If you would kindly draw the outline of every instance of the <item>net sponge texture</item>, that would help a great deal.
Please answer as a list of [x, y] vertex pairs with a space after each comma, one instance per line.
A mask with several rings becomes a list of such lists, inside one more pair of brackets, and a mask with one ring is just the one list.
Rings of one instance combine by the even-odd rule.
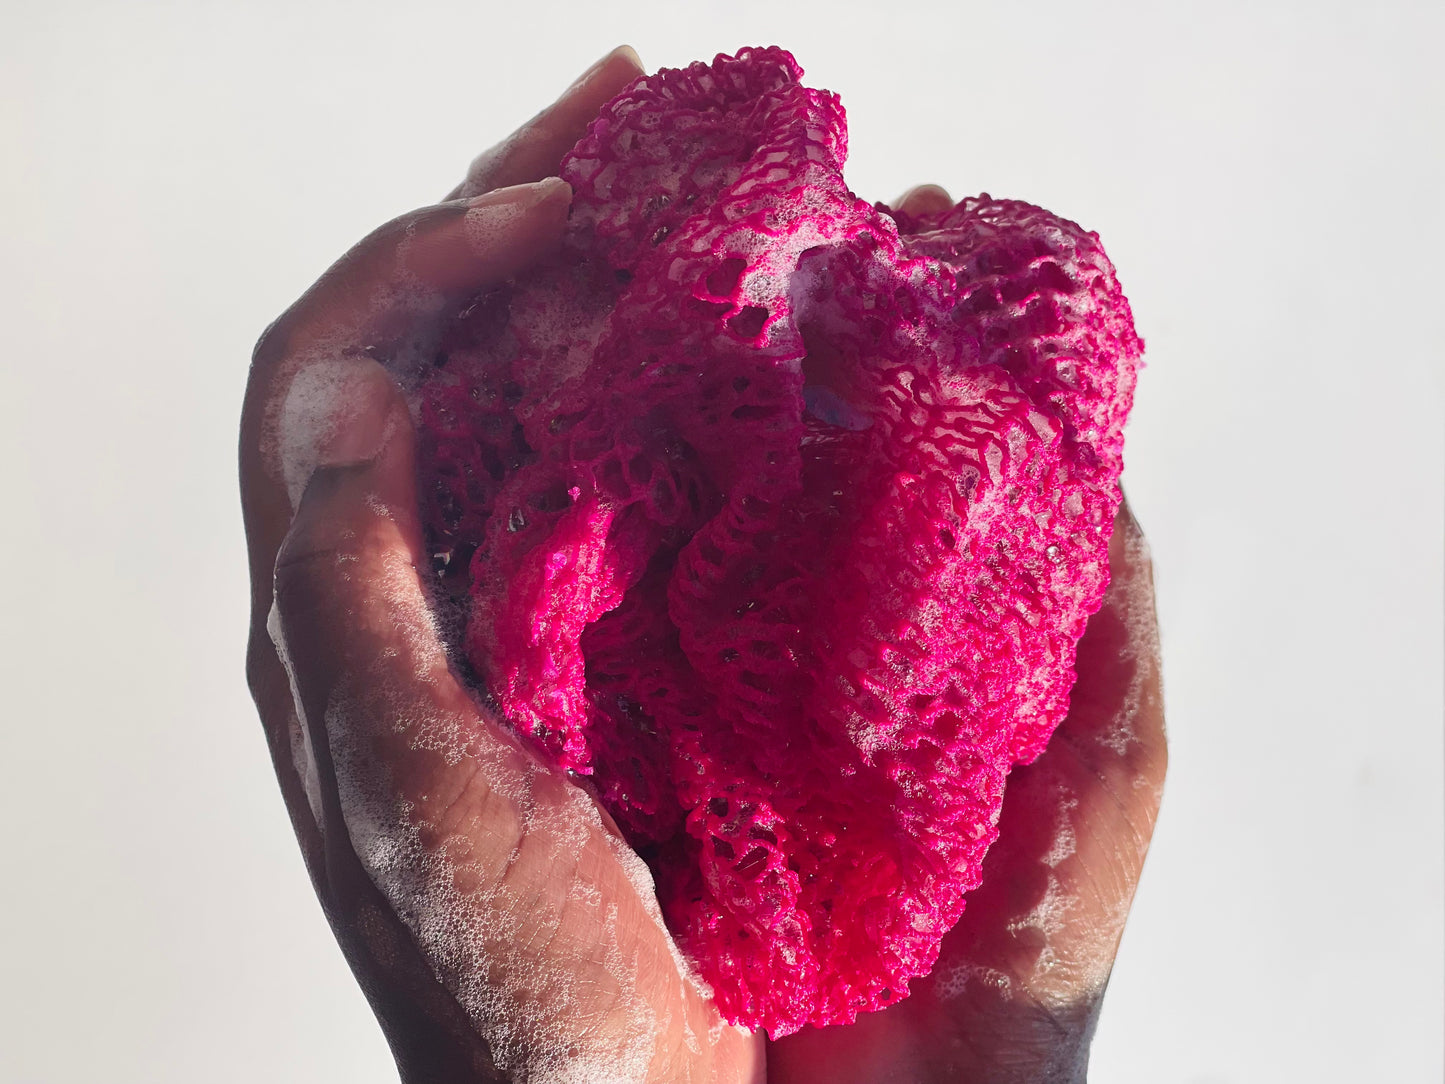
[[470, 568], [464, 655], [499, 710], [547, 759], [590, 785], [653, 871], [666, 921], [729, 1020], [782, 1035], [892, 1004], [932, 966], [993, 841], [1008, 770], [1037, 757], [1067, 709], [1076, 645], [1104, 590], [1125, 423], [1141, 352], [1128, 305], [1096, 236], [1034, 205], [982, 196], [919, 218], [858, 200], [843, 183], [846, 120], [835, 95], [805, 87], [790, 54], [770, 47], [641, 78], [608, 105], [561, 165], [575, 195], [563, 252], [475, 302], [449, 326], [419, 397], [424, 516], [434, 552]]

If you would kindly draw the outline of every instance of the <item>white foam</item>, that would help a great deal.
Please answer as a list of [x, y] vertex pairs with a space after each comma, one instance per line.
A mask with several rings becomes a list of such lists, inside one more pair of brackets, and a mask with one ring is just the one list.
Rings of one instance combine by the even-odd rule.
[[[260, 428], [259, 448], [266, 475], [285, 487], [294, 510], [315, 466], [317, 449], [356, 419], [356, 403], [348, 399], [348, 376], [363, 357], [380, 362], [403, 390], [412, 393], [430, 367], [448, 300], [406, 269], [406, 254], [414, 242], [417, 226], [413, 222], [397, 246], [395, 279], [372, 287], [364, 310], [353, 314], [360, 327], [337, 327], [331, 335], [285, 353], [266, 377], [269, 386], [260, 392], [266, 405]], [[417, 397], [409, 395], [415, 421]]]
[[[446, 657], [415, 571], [399, 548], [367, 574], [377, 593], [363, 617], [374, 623], [378, 609], [392, 619], [395, 645], [365, 672], [342, 680], [326, 710], [325, 724], [342, 814], [357, 857], [414, 937], [431, 968], [473, 1021], [501, 1069], [525, 1084], [633, 1084], [657, 1075], [661, 1059], [672, 1055], [664, 1035], [696, 1055], [732, 1034], [697, 994], [707, 989], [690, 971], [664, 927], [647, 867], [607, 826], [589, 794], [559, 780], [511, 740], [487, 728], [462, 705], [445, 708]], [[476, 825], [463, 820], [439, 846], [426, 847], [423, 832], [436, 839], [443, 826], [427, 820], [427, 796], [405, 799], [377, 742], [393, 743], [400, 734], [410, 749], [440, 753], [444, 786], [455, 790], [479, 780], [488, 790], [477, 808], [494, 834], [477, 840]], [[619, 917], [633, 902], [616, 896], [617, 886], [634, 891], [661, 942]], [[538, 890], [555, 863], [570, 870], [570, 883], [556, 896]], [[524, 842], [505, 857], [484, 850], [514, 832]], [[595, 951], [568, 943], [568, 937], [590, 938], [598, 930]], [[285, 647], [279, 620], [271, 622], [273, 636]], [[502, 857], [507, 871], [499, 878], [493, 860]], [[358, 564], [339, 568], [340, 575], [356, 575]], [[671, 957], [675, 974], [656, 966]]]
[[1060, 795], [1061, 806], [1063, 813], [1055, 827], [1054, 840], [1043, 860], [1050, 869], [1056, 869], [1067, 859], [1077, 853], [1077, 839], [1070, 815], [1078, 808], [1079, 800], [1074, 794]]
[[[327, 714], [342, 809], [356, 852], [370, 875], [409, 927], [436, 975], [452, 992], [490, 1046], [496, 1065], [517, 1080], [537, 1084], [590, 1084], [600, 1081], [645, 1081], [658, 1024], [645, 999], [636, 996], [635, 982], [616, 942], [615, 903], [608, 914], [611, 943], [603, 946], [607, 973], [619, 981], [617, 997], [624, 1019], [598, 1026], [587, 979], [539, 964], [536, 955], [560, 916], [525, 901], [501, 883], [482, 877], [463, 842], [428, 850], [422, 844], [422, 819], [414, 805], [396, 796], [387, 769], [347, 738], [355, 733], [353, 712], [340, 702]], [[535, 843], [561, 828], [555, 854], [587, 832], [560, 814], [538, 814], [536, 800], [520, 803], [523, 832]], [[415, 722], [433, 744], [446, 721], [424, 715], [401, 724], [409, 731]], [[533, 780], [520, 780], [508, 789], [516, 796], [532, 789]], [[516, 868], [522, 853], [515, 849], [507, 866]], [[596, 907], [601, 894], [581, 903]]]
[[1050, 780], [1050, 792], [1046, 800], [1053, 813], [1051, 828], [1052, 841], [1042, 860], [1047, 872], [1047, 887], [1041, 898], [1029, 911], [1014, 918], [1006, 927], [1011, 931], [1036, 930], [1044, 935], [1045, 948], [1035, 965], [1035, 977], [1041, 977], [1053, 968], [1057, 958], [1048, 943], [1064, 929], [1075, 906], [1074, 894], [1063, 884], [1061, 866], [1077, 853], [1077, 836], [1073, 821], [1080, 805], [1079, 798], [1063, 780], [1055, 778]]
[[[1146, 684], [1158, 676], [1160, 648], [1153, 596], [1148, 580], [1151, 557], [1147, 542], [1141, 533], [1125, 528], [1124, 540], [1126, 574], [1113, 580], [1106, 604], [1120, 618], [1126, 629], [1124, 656], [1134, 668], [1119, 708], [1108, 727], [1097, 734], [1097, 743], [1121, 757], [1142, 740], [1136, 727], [1143, 707]], [[1135, 786], [1151, 785], [1149, 779], [1142, 775], [1134, 780]]]
[[293, 767], [302, 785], [318, 834], [324, 839], [325, 827], [318, 770], [309, 730], [301, 717], [301, 702], [296, 681], [294, 666], [286, 650], [281, 628], [279, 611], [274, 602], [268, 614], [266, 627], [287, 677], [295, 710], [288, 714], [288, 733]]
[[354, 362], [339, 360], [320, 360], [301, 370], [292, 381], [283, 406], [279, 434], [279, 454], [281, 469], [291, 506], [295, 508], [317, 464], [317, 450], [335, 439], [340, 430], [357, 421], [355, 405], [348, 400], [346, 379], [354, 370]]
[[712, 988], [684, 956], [666, 926], [656, 894], [655, 882], [645, 862], [617, 835], [608, 831], [606, 837], [609, 848], [635, 890], [647, 915], [655, 924], [679, 973], [687, 983], [702, 999], [710, 1001], [714, 996]]
[[932, 975], [936, 996], [943, 1001], [955, 1000], [963, 995], [971, 984], [981, 984], [1000, 995], [1005, 1001], [1013, 997], [1012, 980], [1008, 975], [997, 970], [969, 962], [959, 961], [947, 961], [935, 968]]

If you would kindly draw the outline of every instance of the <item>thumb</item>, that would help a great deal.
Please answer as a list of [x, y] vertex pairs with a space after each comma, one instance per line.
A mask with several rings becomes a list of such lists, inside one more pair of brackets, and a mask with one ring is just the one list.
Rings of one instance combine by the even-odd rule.
[[[380, 364], [350, 360], [312, 365], [297, 376], [282, 412], [282, 432], [288, 472], [305, 480], [296, 514], [277, 557], [271, 632], [281, 651], [317, 762], [328, 782], [354, 796], [367, 763], [386, 763], [390, 782], [407, 801], [451, 797], [464, 780], [455, 769], [459, 743], [481, 723], [474, 708], [452, 676], [417, 571], [422, 549], [416, 506], [412, 431], [406, 404]], [[432, 750], [411, 750], [419, 727], [448, 728], [432, 735]], [[328, 828], [344, 827], [346, 819], [327, 809]]]
[[292, 688], [315, 757], [327, 836], [347, 838], [381, 890], [394, 898], [420, 890], [408, 882], [408, 864], [445, 845], [465, 848], [471, 876], [480, 882], [501, 877], [536, 805], [576, 806], [565, 783], [548, 772], [503, 729], [485, 717], [452, 672], [419, 572], [425, 559], [416, 506], [414, 444], [407, 404], [380, 364], [350, 360], [334, 365], [316, 364], [299, 376], [282, 411], [283, 442], [296, 472], [308, 479], [276, 563], [274, 608], [269, 625], [291, 680]]
[[406, 404], [379, 365], [352, 363], [296, 386], [282, 411], [285, 445], [310, 474], [276, 566], [272, 629], [314, 754], [328, 865], [356, 860], [408, 929], [427, 965], [471, 1020], [500, 1069], [525, 1077], [565, 1071], [580, 1079], [687, 1079], [676, 1059], [691, 1041], [741, 1043], [743, 1036], [709, 1036], [716, 1016], [684, 980], [663, 927], [645, 866], [607, 826], [590, 796], [544, 766], [480, 709], [452, 673], [418, 571], [425, 559], [416, 510], [412, 432]]

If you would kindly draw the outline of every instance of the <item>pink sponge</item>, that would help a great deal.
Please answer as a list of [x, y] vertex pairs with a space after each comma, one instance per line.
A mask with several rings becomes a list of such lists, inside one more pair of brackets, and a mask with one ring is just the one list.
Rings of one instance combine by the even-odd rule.
[[421, 399], [424, 512], [438, 554], [472, 557], [466, 655], [501, 712], [552, 761], [586, 779], [653, 870], [665, 917], [729, 1020], [780, 1034], [851, 1019], [905, 997], [911, 978], [926, 973], [979, 877], [1011, 766], [1037, 757], [1067, 709], [1076, 644], [1105, 587], [1123, 435], [1141, 348], [1112, 268], [1094, 235], [1037, 207], [982, 196], [920, 219], [859, 201], [842, 182], [846, 127], [836, 96], [801, 86], [793, 57], [773, 47], [642, 78], [607, 106], [561, 166], [576, 195], [563, 254], [477, 302], [449, 330]]

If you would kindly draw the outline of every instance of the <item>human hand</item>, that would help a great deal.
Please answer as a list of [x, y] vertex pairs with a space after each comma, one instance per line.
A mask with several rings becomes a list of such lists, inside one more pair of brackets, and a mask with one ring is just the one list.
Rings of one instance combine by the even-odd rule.
[[[942, 943], [940, 958], [929, 975], [912, 983], [910, 997], [844, 1028], [809, 1029], [769, 1045], [769, 1080], [834, 1084], [960, 1082], [972, 1084], [1071, 1084], [1084, 1081], [1095, 1023], [1158, 813], [1168, 758], [1150, 551], [1126, 503], [1119, 508], [1110, 545], [1110, 583], [1103, 603], [1080, 642], [1069, 712], [1038, 761], [1010, 773], [996, 841], [984, 862], [982, 885], [969, 896], [964, 916]], [[915, 216], [949, 210], [955, 201], [938, 185], [912, 188], [894, 206]]]
[[1110, 582], [1101, 610], [1091, 618], [1079, 646], [1069, 713], [1038, 760], [1009, 774], [997, 839], [984, 861], [982, 885], [970, 894], [961, 921], [944, 939], [938, 961], [928, 976], [913, 981], [908, 998], [845, 1027], [806, 1030], [768, 1045], [768, 1080], [777, 1084], [1083, 1084], [1098, 1013], [1157, 817], [1167, 761], [1157, 628], [1149, 547], [1125, 504], [1116, 518], [1110, 549]]
[[[1157, 624], [1149, 548], [1126, 503], [1119, 508], [1110, 545], [1110, 582], [1101, 610], [1091, 618], [1079, 645], [1069, 712], [1038, 761], [1009, 775], [997, 840], [984, 862], [982, 885], [970, 894], [963, 918], [945, 939], [931, 974], [912, 983], [910, 997], [844, 1028], [809, 1029], [769, 1045], [769, 1079], [830, 1084], [964, 1082], [971, 1084], [1074, 1084], [1085, 1080], [1094, 1027], [1159, 810], [1167, 759]], [[894, 205], [916, 216], [949, 210], [955, 202], [942, 187], [926, 184], [912, 189]]]
[[634, 53], [620, 51], [606, 58], [555, 105], [474, 164], [451, 202], [418, 210], [381, 227], [343, 258], [263, 336], [254, 358], [241, 425], [241, 483], [253, 583], [248, 673], [287, 806], [323, 908], [385, 1031], [404, 1080], [747, 1081], [761, 1079], [761, 1038], [725, 1025], [679, 967], [642, 865], [589, 795], [544, 767], [475, 702], [449, 669], [418, 570], [430, 568], [418, 525], [411, 424], [405, 402], [383, 365], [413, 337], [490, 284], [504, 279], [559, 244], [570, 197], [566, 184], [547, 177], [601, 106], [639, 72]]
[[[565, 217], [566, 185], [542, 182], [603, 103], [640, 71], [631, 54], [610, 56], [550, 109], [475, 163], [452, 202], [405, 215], [364, 240], [272, 327], [257, 348], [242, 424], [242, 485], [253, 576], [252, 634], [248, 670], [288, 807], [322, 905], [389, 1038], [404, 1079], [763, 1080], [762, 1039], [725, 1026], [683, 975], [660, 926], [645, 872], [586, 793], [547, 771], [475, 704], [448, 668], [416, 569], [428, 567], [417, 523], [410, 423], [403, 400], [380, 364], [416, 333], [492, 282], [504, 279], [558, 242]], [[1061, 756], [1057, 775], [1043, 773], [1060, 742], [1012, 779], [1001, 838], [933, 977], [915, 983], [912, 999], [850, 1027], [808, 1032], [772, 1045], [767, 1053], [769, 1080], [934, 1079], [963, 1067], [983, 1071], [1058, 1050], [1052, 1025], [1083, 993], [1093, 998], [1072, 1048], [1087, 1049], [1087, 1031], [1143, 854], [1129, 866], [1090, 783], [1090, 760]], [[1083, 842], [1053, 872], [1046, 946], [1065, 966], [1029, 968], [1030, 934], [1016, 912], [1035, 906], [995, 887], [1039, 870], [1029, 831], [1058, 853], [1068, 824]], [[1109, 688], [1121, 687], [1115, 664], [1153, 627], [1099, 649]], [[1157, 666], [1150, 656], [1130, 670], [1143, 676], [1133, 694], [1157, 707]], [[1111, 895], [1095, 888], [1112, 875], [1123, 894], [1104, 934], [1095, 928]], [[1104, 704], [1073, 730], [1104, 734], [1119, 711]], [[971, 974], [1003, 977], [1008, 991], [961, 981]], [[1124, 758], [1145, 774], [1156, 766], [1147, 748]], [[1156, 764], [1162, 778], [1162, 727]]]

